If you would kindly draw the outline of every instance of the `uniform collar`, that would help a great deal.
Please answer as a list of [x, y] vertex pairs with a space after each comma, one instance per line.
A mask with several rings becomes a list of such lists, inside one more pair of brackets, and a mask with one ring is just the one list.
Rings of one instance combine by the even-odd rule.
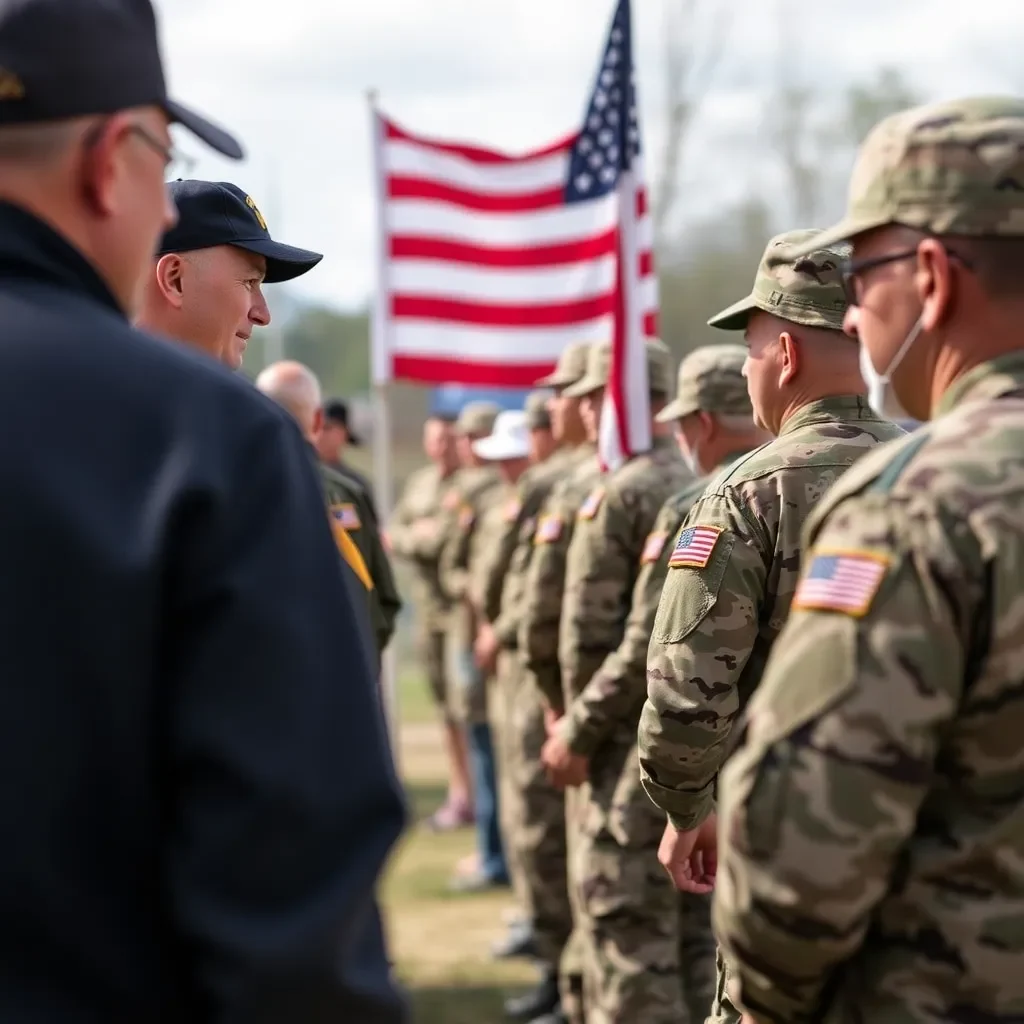
[[0, 201], [0, 280], [17, 278], [44, 281], [87, 296], [125, 317], [125, 313], [95, 268], [82, 253], [43, 220], [22, 208], [6, 201]]
[[1024, 387], [1024, 351], [1015, 351], [976, 366], [953, 383], [942, 396], [932, 418], [947, 414], [957, 406], [967, 401], [997, 398], [1010, 392], [1019, 391]]
[[859, 419], [877, 421], [877, 417], [864, 397], [852, 395], [829, 397], [810, 402], [799, 409], [784, 422], [778, 436], [784, 436], [811, 424], [841, 420], [845, 422]]
[[716, 476], [742, 458], [750, 454], [753, 448], [745, 448], [733, 452], [725, 456], [715, 468], [709, 476]]

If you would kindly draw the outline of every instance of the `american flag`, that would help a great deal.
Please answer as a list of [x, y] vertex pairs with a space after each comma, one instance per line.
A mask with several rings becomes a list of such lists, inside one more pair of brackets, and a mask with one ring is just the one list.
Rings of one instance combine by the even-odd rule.
[[381, 273], [374, 363], [375, 379], [525, 388], [550, 371], [562, 349], [571, 342], [613, 342], [613, 364], [602, 429], [609, 465], [621, 454], [649, 448], [649, 414], [643, 338], [656, 336], [657, 289], [652, 254], [653, 235], [642, 174], [629, 0], [618, 1], [581, 131], [521, 156], [416, 135], [375, 112], [376, 155], [381, 206]]
[[681, 531], [669, 560], [669, 567], [691, 567], [702, 568], [706, 566], [722, 531], [719, 527], [693, 526]]
[[888, 568], [888, 560], [868, 553], [816, 554], [799, 584], [793, 600], [793, 608], [800, 609], [837, 611], [856, 616], [862, 615], [868, 610]]

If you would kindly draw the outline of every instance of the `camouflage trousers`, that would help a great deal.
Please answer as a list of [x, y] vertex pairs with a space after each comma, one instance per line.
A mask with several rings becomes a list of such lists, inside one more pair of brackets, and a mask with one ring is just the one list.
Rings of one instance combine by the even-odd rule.
[[528, 896], [539, 960], [556, 967], [572, 928], [572, 917], [568, 893], [565, 795], [549, 783], [540, 759], [546, 736], [542, 701], [534, 680], [525, 670], [512, 698], [511, 741], [514, 747], [510, 760], [513, 766], [517, 821], [510, 821], [510, 857], [521, 865]]
[[580, 926], [584, 947], [584, 996], [587, 1024], [625, 1024], [641, 1020], [646, 1024], [702, 1024], [710, 1010], [715, 991], [715, 945], [710, 922], [710, 897], [678, 893], [656, 858], [665, 823], [664, 815], [650, 802], [640, 783], [638, 752], [625, 727], [613, 742], [605, 744], [591, 760], [589, 783], [580, 789], [580, 798], [585, 804], [578, 842], [573, 851], [576, 862], [572, 877], [579, 888]]
[[578, 864], [576, 852], [579, 847], [582, 823], [582, 812], [586, 809], [579, 789], [569, 789], [564, 792], [566, 851], [566, 874], [572, 927], [559, 959], [559, 988], [562, 1011], [569, 1024], [586, 1024], [589, 1020], [585, 1003], [584, 983], [585, 961], [585, 938], [582, 929], [582, 907], [580, 903], [580, 887], [574, 873]]
[[728, 965], [720, 949], [717, 949], [717, 982], [714, 1002], [708, 1020], [712, 1024], [740, 1024], [741, 1014], [729, 997], [730, 975]]
[[534, 918], [535, 911], [521, 853], [522, 843], [519, 834], [523, 817], [523, 801], [518, 783], [521, 755], [515, 732], [514, 709], [517, 693], [524, 680], [524, 670], [516, 651], [503, 650], [499, 653], [495, 675], [490, 681], [487, 708], [494, 750], [499, 806], [499, 823], [506, 862], [514, 895], [524, 915], [529, 919]]

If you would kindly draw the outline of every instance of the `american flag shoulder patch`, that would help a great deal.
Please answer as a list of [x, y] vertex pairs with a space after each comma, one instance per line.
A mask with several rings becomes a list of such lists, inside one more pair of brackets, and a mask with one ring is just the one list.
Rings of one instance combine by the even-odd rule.
[[855, 617], [862, 617], [870, 608], [891, 563], [887, 556], [869, 551], [850, 550], [846, 551], [820, 551], [815, 554], [799, 582], [792, 604], [792, 609], [834, 611]]
[[641, 555], [641, 564], [651, 564], [657, 561], [660, 557], [666, 541], [668, 537], [668, 531], [652, 531], [647, 537]]
[[721, 527], [697, 525], [683, 529], [679, 535], [669, 560], [670, 568], [688, 567], [699, 568], [706, 567], [720, 535], [723, 531]]
[[578, 519], [590, 520], [594, 518], [600, 508], [605, 492], [603, 487], [598, 487], [591, 491], [578, 509]]
[[534, 544], [555, 543], [561, 536], [564, 524], [562, 517], [557, 515], [550, 514], [541, 516], [534, 535]]
[[331, 506], [331, 513], [335, 520], [347, 530], [359, 529], [362, 525], [355, 505], [351, 503], [339, 503]]

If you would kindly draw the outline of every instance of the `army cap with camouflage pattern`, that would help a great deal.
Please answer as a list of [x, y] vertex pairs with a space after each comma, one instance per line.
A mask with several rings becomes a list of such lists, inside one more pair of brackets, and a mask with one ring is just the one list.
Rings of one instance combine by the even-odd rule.
[[461, 411], [455, 425], [455, 431], [461, 434], [475, 436], [487, 436], [492, 432], [495, 421], [501, 410], [495, 403], [484, 401], [475, 401], [466, 404]]
[[540, 429], [550, 429], [551, 421], [547, 405], [550, 398], [550, 392], [542, 391], [534, 391], [527, 395], [524, 404], [527, 428], [531, 430]]
[[715, 414], [752, 417], [753, 413], [743, 369], [747, 354], [746, 346], [730, 344], [702, 346], [686, 356], [679, 367], [677, 397], [655, 417], [659, 423], [673, 422], [698, 411]]
[[561, 352], [555, 370], [550, 374], [535, 382], [537, 387], [564, 387], [575, 383], [581, 379], [585, 373], [588, 351], [592, 346], [588, 343], [572, 343]]
[[845, 216], [837, 225], [816, 235], [803, 249], [826, 247], [839, 240], [847, 240], [887, 224], [901, 224], [931, 234], [948, 234], [981, 237], [1024, 237], [1024, 100], [1013, 97], [973, 97], [915, 107], [885, 118], [872, 129], [860, 147], [851, 178]]
[[[586, 372], [578, 382], [566, 388], [564, 394], [569, 397], [582, 397], [606, 386], [610, 370], [611, 350], [611, 343], [601, 343], [591, 347], [587, 356]], [[669, 395], [672, 389], [672, 356], [670, 350], [659, 339], [648, 339], [645, 343], [645, 348], [649, 391], [654, 394]]]
[[728, 331], [745, 331], [751, 313], [760, 310], [796, 324], [813, 327], [841, 330], [847, 306], [843, 288], [840, 268], [850, 255], [849, 246], [814, 247], [808, 254], [797, 255], [806, 248], [807, 241], [819, 235], [819, 229], [800, 229], [779, 234], [770, 240], [759, 265], [751, 294], [708, 320], [709, 326]]

